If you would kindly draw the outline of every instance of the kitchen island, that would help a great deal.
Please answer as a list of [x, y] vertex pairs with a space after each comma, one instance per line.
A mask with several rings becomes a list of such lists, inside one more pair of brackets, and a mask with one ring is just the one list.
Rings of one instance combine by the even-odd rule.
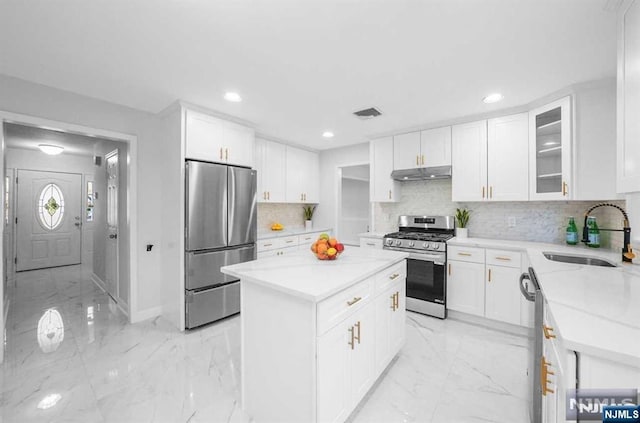
[[347, 418], [398, 352], [404, 343], [406, 253], [349, 247], [337, 260], [319, 261], [311, 252], [303, 251], [287, 256], [274, 257], [223, 267], [223, 272], [241, 279], [242, 407], [257, 422], [340, 422]]

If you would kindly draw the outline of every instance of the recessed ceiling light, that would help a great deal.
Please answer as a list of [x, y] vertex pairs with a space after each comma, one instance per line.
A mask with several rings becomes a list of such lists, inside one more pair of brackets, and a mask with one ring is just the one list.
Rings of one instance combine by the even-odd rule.
[[41, 145], [38, 145], [39, 149], [44, 153], [50, 155], [56, 155], [61, 154], [64, 150], [64, 148], [60, 146], [44, 144], [40, 144]]
[[493, 103], [500, 101], [504, 98], [502, 94], [498, 93], [492, 93], [483, 98], [483, 102], [488, 104]]
[[226, 92], [224, 96], [225, 100], [232, 102], [241, 102], [242, 100], [241, 96], [238, 93], [234, 92]]
[[322, 136], [326, 138], [332, 138], [334, 137], [334, 133], [330, 131], [327, 131], [323, 132]]

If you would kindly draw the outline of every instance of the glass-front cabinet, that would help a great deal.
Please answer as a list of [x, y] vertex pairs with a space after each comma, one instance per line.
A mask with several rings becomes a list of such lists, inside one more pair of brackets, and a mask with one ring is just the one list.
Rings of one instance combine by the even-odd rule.
[[529, 112], [530, 148], [529, 158], [530, 162], [530, 200], [568, 200], [572, 199], [571, 160], [571, 97], [565, 97], [554, 102], [533, 110]]

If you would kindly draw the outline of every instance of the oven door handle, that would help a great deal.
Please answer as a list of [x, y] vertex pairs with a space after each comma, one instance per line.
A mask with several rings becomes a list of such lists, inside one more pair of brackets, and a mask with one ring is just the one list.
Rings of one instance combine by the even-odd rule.
[[519, 286], [521, 293], [524, 297], [526, 299], [531, 302], [535, 302], [535, 295], [528, 291], [527, 287], [524, 286], [524, 281], [525, 279], [530, 280], [530, 277], [528, 273], [522, 273], [519, 280]]

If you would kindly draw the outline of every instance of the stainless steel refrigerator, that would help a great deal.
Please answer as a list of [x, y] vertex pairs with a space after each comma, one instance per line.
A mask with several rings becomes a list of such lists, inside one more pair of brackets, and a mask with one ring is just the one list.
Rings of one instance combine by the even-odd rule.
[[186, 174], [185, 247], [185, 317], [186, 329], [194, 328], [240, 312], [240, 281], [219, 271], [222, 266], [254, 260], [256, 256], [256, 238], [257, 232], [256, 171], [244, 168], [196, 161], [186, 161], [185, 170]]

